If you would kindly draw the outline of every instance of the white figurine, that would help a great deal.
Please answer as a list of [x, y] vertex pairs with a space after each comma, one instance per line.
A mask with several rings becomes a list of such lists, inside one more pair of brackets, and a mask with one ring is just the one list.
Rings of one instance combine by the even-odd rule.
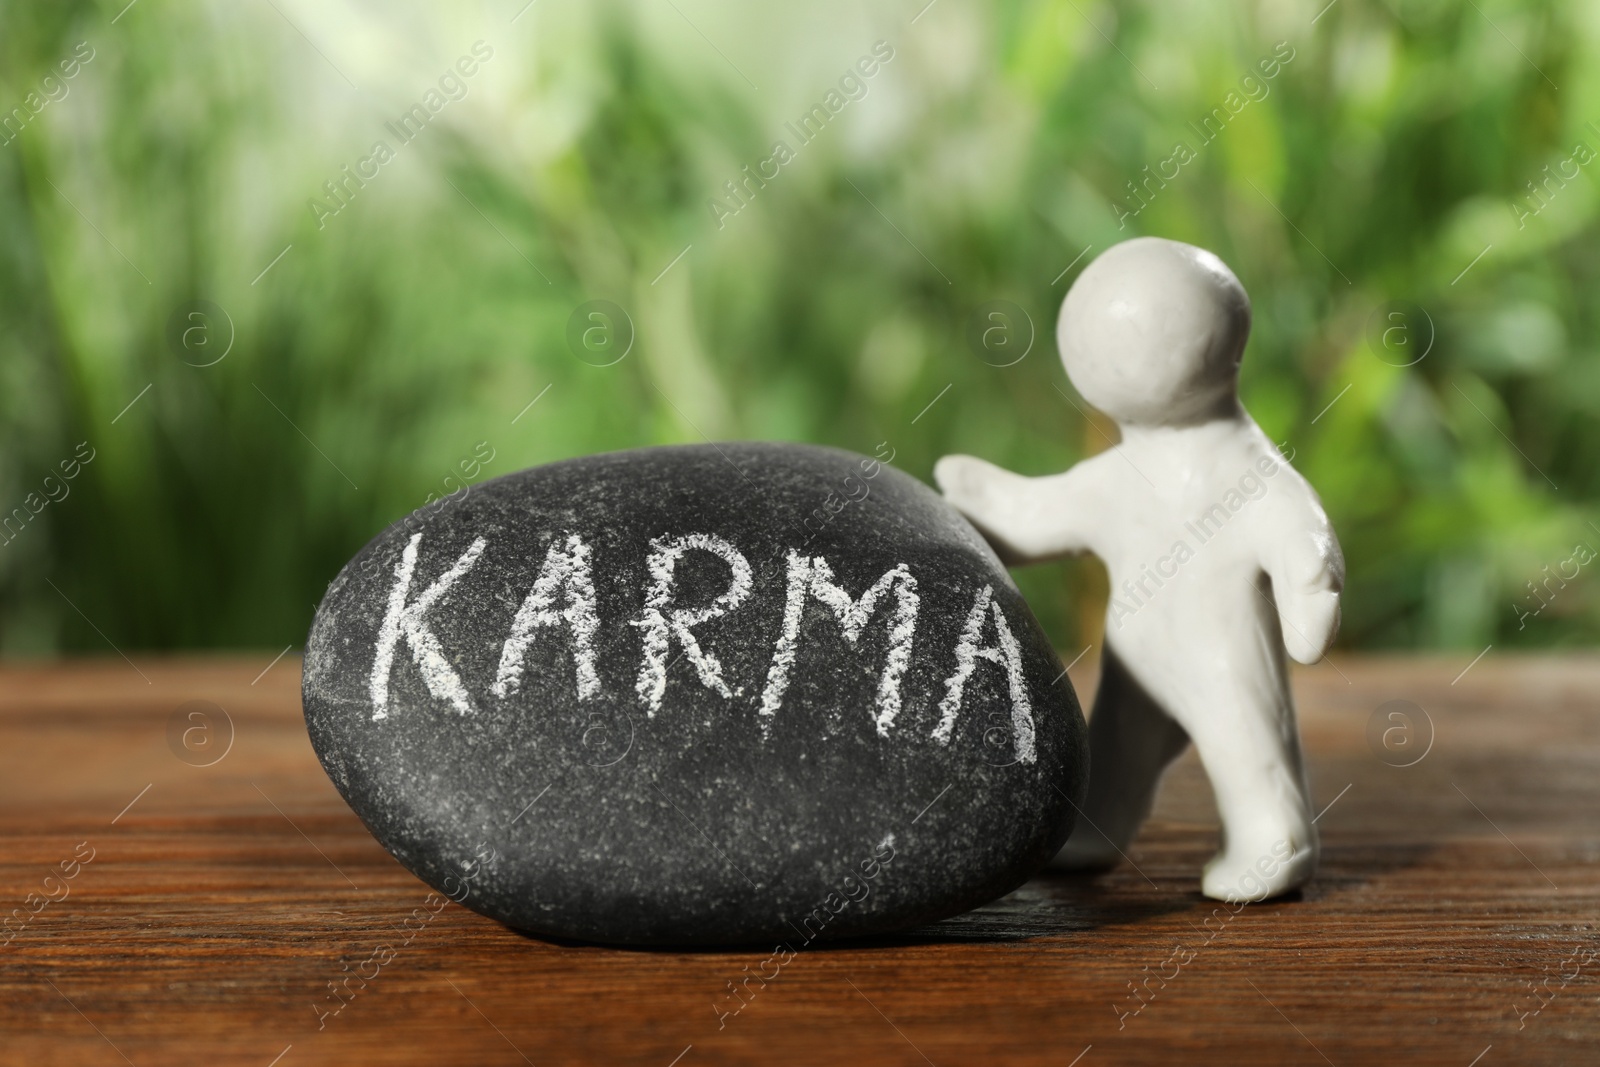
[[1105, 561], [1111, 584], [1101, 680], [1089, 726], [1091, 769], [1087, 798], [1072, 835], [1051, 865], [1070, 868], [1108, 867], [1121, 857], [1150, 810], [1162, 771], [1193, 739], [1213, 788], [1222, 825], [1221, 849], [1205, 866], [1201, 887], [1208, 897], [1230, 901], [1257, 900], [1291, 891], [1311, 879], [1319, 854], [1284, 655], [1306, 664], [1318, 661], [1336, 636], [1344, 568], [1340, 548], [1316, 494], [1245, 411], [1237, 396], [1237, 373], [1251, 323], [1249, 299], [1233, 272], [1212, 253], [1183, 243], [1143, 236], [1112, 247], [1087, 266], [1064, 298], [1056, 335], [1068, 377], [1085, 399], [1118, 422], [1120, 443], [1058, 475], [1027, 478], [966, 455], [943, 457], [934, 476], [949, 501], [971, 520], [1009, 564], [1037, 562], [1088, 551]]

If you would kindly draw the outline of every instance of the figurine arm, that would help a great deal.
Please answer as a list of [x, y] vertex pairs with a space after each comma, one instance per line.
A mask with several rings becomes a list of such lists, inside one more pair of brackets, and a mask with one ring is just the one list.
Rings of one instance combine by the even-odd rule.
[[1061, 474], [1036, 478], [1019, 475], [977, 458], [963, 455], [941, 457], [934, 468], [934, 479], [950, 503], [975, 525], [1008, 565], [1039, 562], [1089, 550], [1086, 518], [1097, 511], [1087, 504], [1089, 472], [1083, 463]]
[[1340, 603], [1345, 571], [1341, 549], [1321, 505], [1307, 487], [1309, 499], [1300, 505], [1298, 518], [1280, 531], [1287, 535], [1268, 547], [1264, 567], [1271, 579], [1287, 653], [1296, 661], [1305, 664], [1316, 663], [1333, 643], [1340, 621]]

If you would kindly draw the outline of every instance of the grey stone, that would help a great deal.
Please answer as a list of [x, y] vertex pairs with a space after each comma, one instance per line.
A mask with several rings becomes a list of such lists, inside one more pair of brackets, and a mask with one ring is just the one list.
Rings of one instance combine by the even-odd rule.
[[971, 526], [925, 485], [878, 460], [837, 450], [787, 444], [730, 443], [601, 454], [526, 470], [475, 486], [390, 526], [348, 563], [327, 590], [307, 641], [303, 695], [309, 735], [328, 775], [381, 844], [421, 879], [484, 914], [536, 935], [623, 944], [805, 943], [923, 925], [985, 903], [1019, 886], [1063, 844], [1087, 784], [1087, 754], [1081, 710], [1052, 647], [991, 549]]

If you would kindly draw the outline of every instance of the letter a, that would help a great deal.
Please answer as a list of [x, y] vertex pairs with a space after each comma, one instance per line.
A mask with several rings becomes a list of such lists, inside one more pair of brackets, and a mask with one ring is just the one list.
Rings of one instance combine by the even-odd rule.
[[[536, 628], [565, 624], [570, 628], [578, 699], [585, 700], [598, 694], [600, 685], [594, 661], [593, 638], [598, 626], [594, 589], [589, 559], [590, 547], [576, 535], [569, 535], [564, 544], [552, 542], [533, 586], [518, 611], [503, 649], [492, 692], [502, 699], [520, 687], [526, 650], [532, 642]], [[558, 611], [555, 607], [557, 594], [565, 590], [565, 606]]]
[[[730, 612], [745, 600], [752, 588], [752, 572], [746, 557], [724, 539], [711, 534], [691, 534], [672, 539], [661, 537], [653, 539], [646, 567], [653, 581], [648, 590], [642, 617], [632, 623], [643, 630], [643, 659], [635, 687], [651, 718], [660, 707], [667, 680], [667, 655], [671, 639], [676, 637], [704, 685], [730, 700], [734, 694], [722, 677], [720, 660], [702, 649], [690, 628]], [[710, 552], [722, 558], [731, 568], [730, 584], [727, 590], [706, 607], [689, 609], [675, 607], [675, 565], [689, 548]]]
[[430, 693], [437, 699], [448, 701], [460, 715], [473, 710], [469, 695], [423, 617], [472, 566], [487, 545], [482, 537], [477, 538], [458, 560], [410, 605], [405, 602], [410, 588], [422, 535], [420, 531], [412, 537], [395, 569], [396, 582], [390, 594], [387, 612], [379, 632], [370, 683], [374, 722], [386, 718], [390, 673], [397, 644], [403, 637], [410, 645], [414, 660]]
[[[980, 590], [968, 615], [956, 648], [957, 670], [946, 682], [946, 693], [940, 704], [941, 719], [932, 736], [943, 744], [950, 741], [956, 718], [963, 701], [965, 686], [979, 658], [990, 660], [1007, 671], [1014, 738], [1018, 759], [1023, 763], [1033, 763], [1035, 759], [1035, 729], [1021, 663], [1020, 649], [998, 604], [993, 601], [993, 588], [987, 585]], [[992, 616], [999, 643], [997, 647], [978, 647], [986, 616]]]

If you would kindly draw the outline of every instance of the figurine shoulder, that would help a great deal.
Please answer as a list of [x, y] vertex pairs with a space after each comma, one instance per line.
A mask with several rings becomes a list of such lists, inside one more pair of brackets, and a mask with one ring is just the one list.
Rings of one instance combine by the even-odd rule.
[[1275, 450], [1270, 454], [1261, 454], [1252, 465], [1252, 469], [1260, 474], [1268, 488], [1267, 498], [1271, 503], [1270, 510], [1280, 515], [1282, 521], [1323, 529], [1332, 529], [1319, 496], [1306, 478]]
[[1332, 525], [1318, 495], [1310, 483], [1281, 456], [1274, 455], [1258, 467], [1268, 487], [1263, 516], [1258, 528], [1263, 555], [1278, 560], [1285, 569], [1301, 581], [1337, 588], [1342, 587], [1344, 568], [1342, 552]]

